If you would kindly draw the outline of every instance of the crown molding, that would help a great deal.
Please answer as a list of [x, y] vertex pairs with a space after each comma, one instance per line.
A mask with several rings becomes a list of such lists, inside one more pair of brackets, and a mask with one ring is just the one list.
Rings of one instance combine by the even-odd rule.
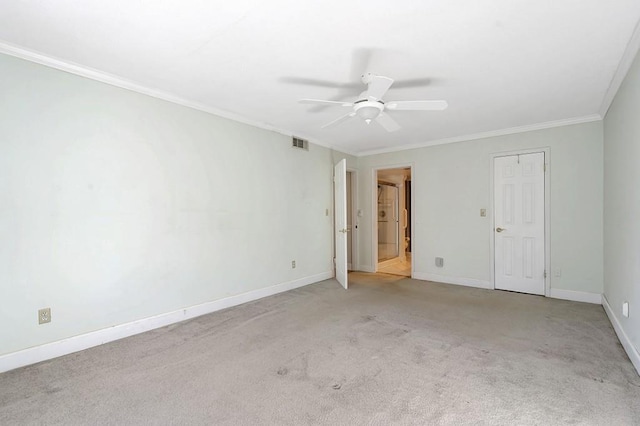
[[[601, 120], [603, 115], [595, 114], [586, 116], [498, 130], [429, 141], [398, 147], [360, 151], [346, 150], [317, 139], [308, 136], [303, 133], [286, 130], [227, 111], [211, 107], [207, 105], [185, 99], [168, 92], [145, 86], [136, 82], [111, 74], [14, 45], [0, 40], [0, 53], [15, 57], [107, 84], [149, 96], [196, 110], [265, 130], [285, 135], [289, 137], [294, 136], [305, 139], [314, 144], [335, 151], [358, 157], [394, 152], [444, 144], [512, 134]], [[633, 59], [633, 55], [629, 53], [632, 45], [636, 47], [634, 53], [640, 46], [640, 32], [637, 26], [632, 40], [629, 44], [619, 67], [617, 75], [621, 72], [623, 63], [627, 64], [625, 75]]]
[[605, 117], [615, 97], [631, 67], [640, 49], [640, 21], [638, 21], [632, 34], [631, 38], [628, 43], [614, 75], [604, 96], [599, 112], [601, 117]]
[[124, 78], [75, 63], [50, 56], [5, 42], [0, 40], [0, 53], [39, 64], [62, 71], [121, 88], [203, 112], [265, 130], [285, 135], [289, 137], [294, 135], [307, 140], [316, 145], [355, 156], [356, 153], [348, 152], [319, 140], [298, 132], [293, 132], [270, 125], [270, 124], [250, 119], [235, 113], [211, 107], [207, 105], [185, 99], [168, 92], [146, 86]]
[[584, 116], [559, 120], [497, 130], [473, 134], [459, 136], [422, 142], [420, 143], [391, 148], [363, 151], [359, 152], [358, 157], [402, 151], [421, 148], [438, 145], [467, 141], [507, 135], [527, 132], [565, 126], [585, 123], [602, 120], [602, 118], [598, 113]]

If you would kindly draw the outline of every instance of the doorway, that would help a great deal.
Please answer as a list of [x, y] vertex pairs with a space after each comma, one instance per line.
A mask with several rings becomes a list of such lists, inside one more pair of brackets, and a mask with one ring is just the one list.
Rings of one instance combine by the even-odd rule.
[[374, 214], [376, 218], [374, 236], [376, 272], [412, 277], [411, 227], [411, 177], [412, 171], [410, 166], [388, 169], [380, 169], [375, 171], [375, 187]]
[[358, 269], [357, 262], [357, 233], [358, 229], [357, 216], [357, 210], [355, 207], [357, 204], [357, 172], [354, 170], [346, 170], [346, 197], [347, 219], [347, 270], [352, 271]]
[[499, 289], [541, 295], [547, 294], [548, 234], [548, 180], [546, 176], [546, 152], [523, 152], [514, 154], [496, 155], [493, 159], [493, 226], [492, 231], [494, 288]]

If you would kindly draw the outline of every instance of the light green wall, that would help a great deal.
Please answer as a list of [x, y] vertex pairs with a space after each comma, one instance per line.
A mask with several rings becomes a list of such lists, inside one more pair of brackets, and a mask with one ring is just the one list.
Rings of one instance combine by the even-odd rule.
[[[602, 126], [601, 121], [569, 126], [376, 155], [360, 158], [360, 207], [364, 213], [359, 225], [360, 251], [359, 261], [361, 269], [369, 270], [373, 268], [371, 252], [371, 224], [372, 168], [412, 163], [415, 167], [412, 182], [415, 224], [413, 246], [415, 269], [416, 273], [491, 282], [490, 248], [492, 207], [490, 203], [490, 176], [491, 154], [521, 149], [550, 148], [550, 193], [551, 271], [562, 269], [561, 277], [551, 277], [551, 288], [601, 294], [603, 288], [602, 253], [603, 177], [602, 154]], [[433, 261], [436, 256], [445, 258], [445, 268], [436, 268]], [[487, 208], [487, 217], [479, 217], [480, 208]]]
[[[636, 349], [640, 353], [640, 118], [640, 56], [637, 56], [617, 94], [604, 120], [604, 294], [612, 309], [613, 313]], [[631, 305], [629, 319], [622, 316], [622, 304], [625, 300]]]
[[[291, 138], [1, 54], [0, 59], [0, 223], [0, 354], [6, 353], [230, 296], [331, 271], [332, 243], [332, 208], [332, 163], [344, 155], [312, 144], [308, 152], [291, 148]], [[53, 322], [37, 326], [37, 309], [51, 306]], [[298, 268], [290, 269], [294, 258]]]

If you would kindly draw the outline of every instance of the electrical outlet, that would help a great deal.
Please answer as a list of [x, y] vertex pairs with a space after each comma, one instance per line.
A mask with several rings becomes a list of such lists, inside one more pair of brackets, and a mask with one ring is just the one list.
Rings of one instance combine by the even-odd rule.
[[294, 260], [292, 260], [291, 265], [292, 269], [295, 269], [296, 267], [296, 261]]
[[325, 209], [325, 216], [327, 216], [328, 218], [329, 214], [329, 209]]
[[436, 257], [435, 259], [435, 263], [436, 267], [443, 267], [443, 258], [439, 257]]
[[51, 322], [51, 309], [49, 308], [38, 309], [38, 322], [39, 324], [43, 324]]
[[562, 270], [560, 268], [556, 268], [554, 272], [554, 276], [557, 278], [561, 278], [562, 274]]

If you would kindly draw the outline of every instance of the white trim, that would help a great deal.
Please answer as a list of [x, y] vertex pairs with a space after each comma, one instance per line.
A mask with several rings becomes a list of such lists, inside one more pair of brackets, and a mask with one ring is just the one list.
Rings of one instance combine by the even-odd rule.
[[544, 280], [545, 284], [544, 295], [550, 297], [551, 285], [550, 266], [551, 262], [550, 249], [550, 182], [550, 147], [543, 147], [539, 148], [523, 149], [522, 150], [498, 152], [490, 154], [490, 167], [489, 180], [490, 178], [489, 210], [491, 214], [491, 218], [489, 232], [490, 258], [490, 278], [491, 288], [495, 288], [495, 250], [494, 231], [495, 227], [494, 202], [494, 168], [495, 158], [513, 155], [537, 153], [543, 152], [545, 169], [544, 174], [545, 183], [544, 188], [545, 217], [544, 219], [545, 227], [544, 231], [545, 235], [545, 270], [547, 274]]
[[602, 294], [598, 293], [594, 293], [578, 291], [567, 290], [551, 288], [550, 292], [549, 297], [559, 299], [581, 302], [597, 304], [602, 304]]
[[372, 167], [371, 172], [372, 172], [371, 203], [371, 222], [370, 226], [371, 236], [371, 263], [374, 267], [372, 272], [377, 273], [378, 267], [378, 246], [377, 223], [378, 212], [377, 207], [377, 184], [378, 186], [377, 172], [378, 168]]
[[635, 348], [629, 337], [628, 337], [619, 321], [615, 315], [604, 293], [602, 296], [602, 305], [615, 331], [619, 340], [639, 375], [640, 375], [640, 354], [637, 348]]
[[[104, 83], [183, 106], [262, 129], [282, 134], [288, 136], [292, 136], [293, 132], [278, 128], [266, 123], [247, 118], [238, 114], [216, 108], [197, 102], [182, 98], [169, 92], [149, 87], [127, 79], [95, 69], [33, 51], [4, 42], [0, 42], [0, 53], [37, 63], [45, 66]], [[356, 153], [346, 151], [342, 148], [337, 148], [329, 144], [296, 131], [296, 136], [307, 140], [314, 144], [355, 156]]]
[[72, 353], [172, 324], [259, 299], [331, 278], [334, 276], [330, 270], [322, 273], [225, 298], [134, 321], [45, 344], [0, 356], [0, 373]]
[[605, 117], [618, 91], [630, 69], [640, 48], [640, 20], [636, 25], [636, 26], [628, 43], [612, 79], [606, 92], [599, 110], [599, 114], [603, 119]]
[[493, 289], [493, 287], [489, 281], [481, 280], [470, 278], [447, 276], [434, 274], [430, 273], [420, 272], [413, 272], [413, 278], [415, 279], [435, 282], [449, 284], [460, 285], [470, 287], [480, 288], [485, 289]]
[[422, 142], [420, 143], [389, 148], [364, 151], [359, 152], [356, 156], [360, 157], [401, 151], [421, 148], [438, 145], [467, 141], [527, 132], [565, 126], [585, 123], [602, 120], [602, 116], [598, 114], [585, 115], [587, 116], [571, 118], [540, 123], [516, 127], [501, 129], [480, 133], [459, 136]]

